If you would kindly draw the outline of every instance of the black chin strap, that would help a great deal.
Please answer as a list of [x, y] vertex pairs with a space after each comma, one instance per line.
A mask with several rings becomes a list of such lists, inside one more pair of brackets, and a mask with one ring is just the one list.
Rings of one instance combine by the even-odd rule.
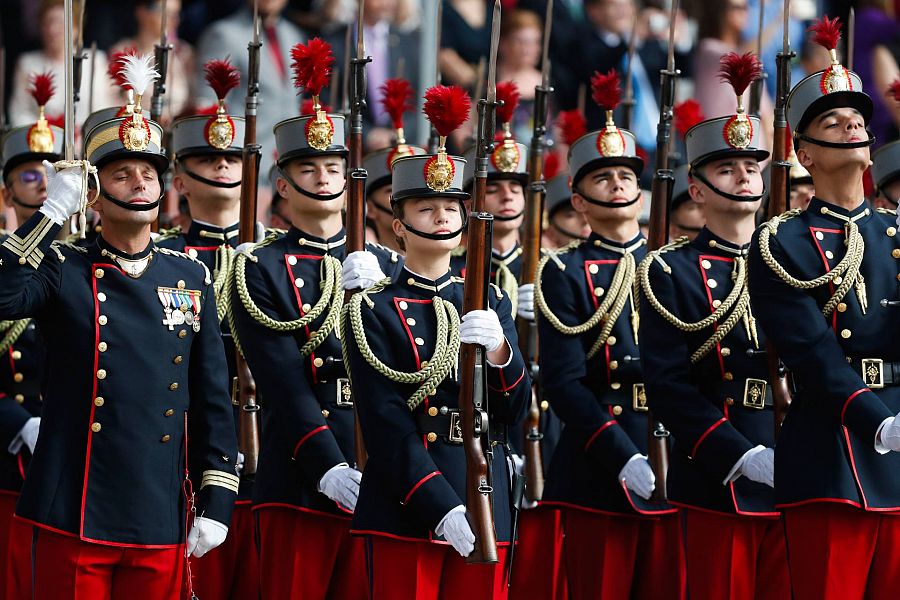
[[121, 207], [127, 210], [141, 212], [152, 210], [158, 207], [162, 198], [162, 195], [154, 202], [146, 204], [142, 203], [138, 204], [126, 202], [114, 197], [105, 191], [101, 191], [102, 196], [116, 205]]
[[493, 215], [494, 221], [499, 221], [506, 222], [515, 220], [523, 216], [524, 210], [516, 214], [511, 216]]
[[228, 183], [216, 181], [205, 178], [186, 168], [182, 170], [191, 178], [199, 182], [213, 187], [222, 188], [234, 188], [240, 186], [242, 183], [241, 179], [235, 182], [230, 182]]
[[389, 215], [393, 215], [393, 211], [390, 209], [384, 207], [379, 204], [373, 200], [372, 203], [376, 210]]
[[568, 237], [584, 241], [589, 237], [576, 234], [560, 226], [552, 220], [551, 221], [550, 225], [556, 230], [560, 233]]
[[22, 201], [18, 197], [14, 196], [12, 198], [13, 203], [19, 206], [30, 209], [38, 209], [42, 207], [42, 203], [31, 205], [33, 204], [28, 204]]
[[637, 202], [641, 197], [640, 191], [635, 198], [627, 202], [617, 202], [601, 201], [586, 194], [582, 191], [573, 187], [573, 191], [583, 197], [587, 202], [591, 204], [608, 208], [619, 208], [631, 206]]
[[699, 169], [695, 170], [691, 169], [691, 177], [695, 178], [703, 183], [715, 193], [720, 196], [729, 200], [739, 202], [756, 202], [766, 197], [769, 192], [765, 191], [758, 195], [739, 195], [726, 192], [716, 187], [701, 173]]
[[801, 133], [796, 134], [797, 139], [804, 141], [811, 144], [826, 148], [849, 149], [853, 149], [871, 146], [876, 140], [875, 136], [867, 130], [868, 139], [863, 141], [855, 142], [830, 142], [813, 138], [805, 134]]
[[346, 186], [339, 191], [333, 194], [317, 194], [309, 191], [302, 188], [287, 175], [283, 170], [279, 168], [280, 176], [286, 180], [297, 192], [305, 196], [318, 201], [328, 201], [336, 199], [342, 195], [346, 189]]
[[443, 241], [452, 239], [464, 232], [467, 228], [467, 223], [464, 223], [457, 231], [440, 234], [434, 234], [425, 232], [414, 228], [403, 221], [401, 221], [407, 231], [419, 237], [432, 240]]

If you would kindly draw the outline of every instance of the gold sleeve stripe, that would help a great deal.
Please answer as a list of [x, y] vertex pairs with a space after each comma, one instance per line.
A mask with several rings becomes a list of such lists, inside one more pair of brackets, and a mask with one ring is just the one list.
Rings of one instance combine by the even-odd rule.
[[201, 489], [209, 485], [224, 487], [238, 494], [240, 480], [236, 475], [227, 472], [215, 470], [208, 470], [203, 472], [200, 488]]
[[2, 246], [21, 259], [24, 258], [26, 262], [34, 268], [39, 266], [44, 256], [43, 251], [38, 248], [38, 246], [48, 234], [54, 223], [48, 217], [44, 216], [38, 224], [24, 239], [12, 234], [4, 240]]

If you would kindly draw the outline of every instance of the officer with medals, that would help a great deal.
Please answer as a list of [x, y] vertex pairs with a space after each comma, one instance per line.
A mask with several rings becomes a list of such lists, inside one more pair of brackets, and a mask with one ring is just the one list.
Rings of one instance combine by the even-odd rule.
[[[40, 427], [41, 387], [45, 366], [45, 348], [35, 321], [26, 319], [0, 321], [0, 393], [0, 427], [3, 433], [0, 445], [5, 451], [0, 452], [0, 566], [0, 592], [10, 599], [31, 598], [31, 528], [13, 517], [14, 510]], [[47, 122], [43, 106], [53, 94], [53, 77], [45, 73], [31, 76], [30, 92], [39, 106], [39, 118], [34, 124], [16, 128], [8, 132], [0, 143], [0, 157], [3, 167], [3, 196], [5, 203], [13, 209], [18, 224], [25, 223], [40, 208], [47, 196], [46, 173], [42, 160], [57, 161], [61, 156], [64, 137], [62, 129]]]
[[[487, 407], [492, 439], [502, 443], [504, 429], [522, 419], [530, 393], [530, 380], [518, 348], [509, 299], [493, 284], [488, 293], [490, 309], [462, 314], [463, 282], [451, 274], [451, 252], [459, 243], [466, 222], [464, 202], [471, 196], [463, 190], [465, 159], [445, 154], [444, 138], [466, 118], [469, 100], [461, 88], [437, 86], [426, 92], [426, 111], [432, 123], [440, 120], [441, 147], [438, 154], [397, 158], [392, 167], [393, 230], [407, 254], [406, 265], [398, 275], [354, 296], [346, 312], [344, 339], [357, 397], [359, 416], [369, 455], [353, 522], [354, 534], [367, 536], [371, 597], [375, 600], [437, 600], [441, 598], [506, 599], [505, 564], [511, 533], [509, 464], [500, 444], [494, 447], [492, 465], [493, 505], [500, 563], [467, 566], [462, 558], [471, 554], [475, 538], [465, 515], [465, 457], [456, 372], [460, 343], [482, 344], [486, 350]], [[446, 115], [427, 111], [432, 104], [448, 107]], [[457, 122], [448, 113], [462, 115]]]
[[569, 149], [573, 207], [584, 214], [592, 230], [590, 236], [544, 258], [539, 265], [535, 297], [541, 343], [540, 362], [543, 391], [565, 426], [548, 470], [542, 504], [559, 507], [563, 511], [565, 543], [563, 557], [571, 599], [604, 598], [683, 597], [684, 571], [678, 514], [672, 506], [648, 501], [655, 487], [655, 477], [646, 458], [648, 421], [638, 347], [638, 314], [634, 293], [636, 265], [644, 258], [646, 241], [637, 224], [643, 203], [638, 181], [644, 164], [636, 154], [633, 133], [615, 126], [611, 118], [620, 96], [618, 75], [613, 71], [593, 76], [593, 97], [607, 112], [607, 127], [580, 137]]
[[[395, 256], [378, 248], [349, 255], [344, 264], [346, 235], [342, 219], [347, 179], [344, 116], [323, 111], [317, 95], [328, 80], [306, 80], [301, 73], [330, 69], [331, 49], [318, 38], [294, 48], [295, 64], [295, 83], [313, 94], [313, 113], [280, 121], [274, 129], [278, 157], [278, 193], [288, 201], [293, 226], [284, 234], [272, 234], [236, 257], [231, 303], [232, 329], [266, 403], [264, 428], [253, 498], [257, 528], [262, 598], [366, 598], [364, 543], [349, 534], [349, 522], [355, 508], [361, 474], [354, 466], [354, 425], [353, 396], [342, 358], [339, 322], [345, 289], [368, 287], [401, 262]], [[314, 67], [303, 61], [324, 61]]]
[[[156, 239], [158, 246], [186, 253], [206, 265], [212, 275], [228, 371], [222, 374], [230, 390], [236, 375], [236, 351], [225, 315], [230, 296], [226, 285], [232, 275], [240, 208], [244, 118], [227, 113], [224, 99], [228, 92], [239, 85], [240, 73], [226, 60], [212, 59], [205, 64], [206, 80], [219, 100], [212, 113], [181, 118], [172, 123], [171, 149], [175, 157], [173, 184], [179, 195], [186, 198], [193, 219], [187, 231], [169, 230]], [[226, 599], [233, 597], [255, 597], [259, 595], [257, 555], [254, 546], [254, 531], [250, 506], [252, 487], [246, 479], [242, 479], [226, 542], [214, 552], [191, 564], [193, 591], [204, 600]], [[239, 409], [235, 408], [235, 421], [239, 418]]]
[[894, 212], [871, 208], [864, 198], [863, 175], [870, 162], [871, 137], [865, 128], [872, 114], [872, 100], [864, 93], [860, 77], [837, 62], [836, 50], [841, 24], [827, 17], [813, 26], [815, 41], [829, 49], [832, 65], [801, 80], [787, 97], [787, 118], [794, 135], [797, 159], [811, 174], [817, 193], [805, 211], [791, 210], [761, 226], [754, 236], [749, 259], [749, 290], [756, 318], [790, 373], [795, 393], [777, 439], [775, 454], [775, 504], [783, 510], [792, 588], [794, 598], [842, 599], [892, 596], [897, 588], [896, 548], [900, 542], [900, 423], [900, 388], [895, 374], [900, 366], [900, 352], [895, 341], [900, 336], [898, 266], [900, 247]]
[[[668, 500], [684, 508], [689, 595], [692, 600], [727, 598], [738, 600], [791, 598], [781, 514], [774, 508], [774, 419], [764, 336], [758, 331], [747, 288], [747, 253], [765, 188], [758, 163], [770, 154], [761, 147], [760, 119], [745, 114], [738, 94], [737, 114], [704, 121], [686, 131], [686, 151], [690, 165], [688, 194], [705, 212], [706, 224], [693, 240], [683, 237], [646, 256], [638, 270], [641, 289], [641, 360], [649, 407], [676, 439], [668, 473]], [[723, 57], [723, 72], [739, 69], [754, 75], [759, 69], [758, 60], [752, 53], [739, 57], [733, 53]]]
[[[0, 244], [0, 319], [37, 318], [47, 342], [47, 377], [44, 383], [41, 432], [15, 514], [32, 528], [34, 598], [114, 598], [138, 590], [148, 598], [177, 598], [181, 593], [186, 554], [201, 555], [224, 541], [239, 483], [235, 471], [236, 443], [229, 395], [221, 374], [226, 368], [209, 269], [188, 256], [156, 247], [150, 236], [150, 225], [156, 218], [161, 192], [160, 178], [169, 164], [160, 149], [161, 128], [143, 116], [138, 99], [156, 76], [151, 56], [131, 57], [131, 83], [136, 101], [126, 116], [98, 124], [86, 136], [86, 159], [97, 168], [96, 180], [84, 163], [58, 171], [46, 161], [48, 197], [38, 211]], [[94, 181], [95, 208], [104, 216], [105, 229], [95, 243], [85, 247], [52, 242], [70, 216], [84, 208], [85, 176]]]

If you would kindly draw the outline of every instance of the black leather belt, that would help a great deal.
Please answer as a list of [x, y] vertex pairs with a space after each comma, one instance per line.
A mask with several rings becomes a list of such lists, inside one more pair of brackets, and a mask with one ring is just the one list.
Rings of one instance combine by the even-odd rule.
[[766, 380], [753, 378], [737, 379], [729, 381], [721, 381], [713, 387], [714, 393], [718, 398], [723, 399], [728, 405], [761, 410], [773, 406], [773, 398], [772, 389]]
[[[614, 413], [617, 407], [628, 406], [636, 412], [648, 412], [646, 397], [645, 388], [643, 383], [632, 383], [630, 384], [612, 384], [620, 387], [613, 388], [611, 385], [606, 388], [599, 400], [600, 404], [606, 406], [614, 406]], [[617, 415], [621, 413], [615, 413]]]
[[900, 362], [891, 362], [876, 358], [863, 358], [861, 359], [852, 359], [850, 364], [860, 373], [865, 384], [872, 389], [878, 389], [889, 386], [895, 386], [900, 385]]
[[[440, 436], [447, 444], [461, 445], [463, 441], [462, 419], [460, 411], [454, 408], [432, 406], [423, 412], [418, 412], [414, 415], [419, 433], [424, 436], [428, 441], [434, 443]], [[506, 431], [504, 426], [497, 426], [492, 422], [490, 426], [490, 439], [492, 443], [506, 444]]]

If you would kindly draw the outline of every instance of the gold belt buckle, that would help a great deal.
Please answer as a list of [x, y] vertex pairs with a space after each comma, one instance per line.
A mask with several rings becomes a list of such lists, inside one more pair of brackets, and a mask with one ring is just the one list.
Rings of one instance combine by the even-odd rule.
[[448, 442], [463, 444], [463, 435], [461, 425], [461, 414], [457, 411], [450, 412], [450, 424], [448, 434]]
[[644, 383], [637, 383], [632, 385], [632, 406], [634, 411], [639, 412], [647, 412], [648, 409]]
[[336, 405], [339, 407], [352, 407], [354, 403], [352, 399], [352, 391], [349, 378], [338, 378], [336, 381]]
[[867, 386], [872, 389], [879, 389], [884, 387], [884, 367], [882, 359], [874, 359], [870, 358], [861, 360], [861, 367], [862, 377]]
[[765, 403], [767, 384], [765, 380], [750, 378], [745, 380], [745, 386], [743, 400], [743, 406], [749, 408], [760, 410], [765, 409]]

